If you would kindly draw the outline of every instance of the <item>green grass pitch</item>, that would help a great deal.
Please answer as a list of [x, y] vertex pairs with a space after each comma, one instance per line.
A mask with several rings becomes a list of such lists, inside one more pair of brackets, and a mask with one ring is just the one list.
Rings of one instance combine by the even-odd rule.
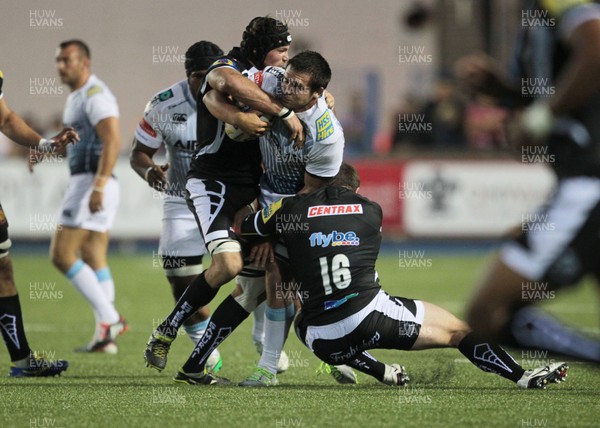
[[[274, 388], [244, 389], [237, 387], [194, 387], [172, 383], [172, 377], [191, 351], [193, 345], [184, 334], [173, 344], [166, 371], [159, 373], [145, 367], [142, 354], [153, 326], [173, 308], [168, 285], [152, 255], [123, 256], [113, 253], [110, 261], [117, 288], [117, 307], [130, 322], [130, 331], [118, 339], [119, 355], [84, 355], [73, 353], [73, 348], [87, 342], [93, 331], [93, 315], [88, 305], [43, 256], [13, 255], [15, 274], [20, 293], [28, 336], [32, 348], [69, 361], [71, 366], [63, 376], [49, 379], [12, 379], [5, 377], [0, 380], [1, 402], [0, 427], [310, 427], [588, 427], [600, 426], [600, 373], [595, 365], [571, 361], [568, 381], [545, 390], [521, 391], [508, 381], [475, 368], [456, 350], [449, 349], [408, 352], [380, 350], [372, 353], [387, 363], [397, 362], [406, 366], [413, 381], [410, 387], [403, 389], [387, 387], [359, 373], [359, 385], [340, 386], [330, 376], [314, 374], [319, 361], [291, 333], [285, 347], [291, 359], [291, 368], [279, 377], [280, 385]], [[392, 294], [429, 300], [462, 317], [466, 300], [485, 264], [487, 256], [433, 256], [419, 267], [401, 268], [396, 254], [389, 254], [380, 258], [378, 269], [384, 288]], [[591, 281], [562, 293], [545, 304], [554, 314], [594, 334], [598, 332], [597, 294]], [[259, 358], [250, 341], [252, 322], [250, 317], [220, 348], [224, 361], [222, 375], [236, 382], [244, 379]], [[528, 366], [558, 357], [541, 353], [525, 353], [515, 350], [513, 355]], [[9, 362], [6, 350], [2, 345], [0, 352], [3, 370], [8, 372]], [[210, 305], [213, 309], [233, 287], [229, 284]]]

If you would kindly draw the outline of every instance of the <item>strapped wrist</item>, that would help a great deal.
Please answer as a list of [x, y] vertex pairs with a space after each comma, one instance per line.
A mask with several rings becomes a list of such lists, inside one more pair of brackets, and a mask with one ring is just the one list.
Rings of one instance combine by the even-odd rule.
[[49, 153], [53, 151], [53, 145], [52, 145], [55, 141], [43, 138], [39, 141], [37, 148], [38, 151], [42, 153]]
[[150, 172], [154, 167], [152, 166], [148, 167], [144, 172], [144, 180], [147, 181], [148, 181], [148, 176]]

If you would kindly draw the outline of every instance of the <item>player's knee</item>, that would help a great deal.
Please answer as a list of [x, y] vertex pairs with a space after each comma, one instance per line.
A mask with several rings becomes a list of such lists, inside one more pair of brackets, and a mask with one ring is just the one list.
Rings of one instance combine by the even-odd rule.
[[67, 270], [70, 266], [66, 266], [66, 259], [64, 253], [57, 247], [52, 247], [50, 253], [51, 262], [52, 262], [54, 266], [63, 271]]
[[8, 255], [0, 259], [0, 296], [7, 296], [16, 294], [16, 290], [14, 282], [14, 278], [13, 274], [12, 263]]
[[509, 310], [501, 306], [481, 305], [483, 306], [471, 308], [467, 314], [467, 322], [471, 329], [479, 335], [484, 337], [493, 339], [498, 337], [506, 326], [510, 318]]
[[448, 333], [449, 337], [449, 345], [453, 347], [457, 347], [464, 338], [467, 335], [472, 331], [467, 324], [463, 321], [457, 320], [458, 322], [453, 324], [449, 329]]
[[238, 304], [244, 308], [249, 314], [265, 299], [264, 281], [264, 277], [253, 278], [238, 276], [236, 289], [232, 294]]

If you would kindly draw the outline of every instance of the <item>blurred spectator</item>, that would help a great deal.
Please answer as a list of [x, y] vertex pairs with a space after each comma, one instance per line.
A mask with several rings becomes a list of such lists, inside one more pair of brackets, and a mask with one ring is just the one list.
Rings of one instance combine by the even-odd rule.
[[406, 149], [410, 149], [421, 145], [422, 141], [422, 135], [416, 131], [413, 125], [414, 119], [422, 111], [422, 102], [415, 95], [408, 95], [400, 108], [396, 112], [392, 121], [394, 128], [392, 133], [393, 137], [392, 149], [395, 151]]
[[443, 76], [437, 82], [433, 99], [426, 104], [422, 112], [424, 116], [423, 119], [424, 123], [431, 124], [431, 132], [427, 133], [423, 133], [421, 144], [424, 147], [435, 148], [460, 148], [466, 146], [466, 140], [464, 130], [464, 123], [465, 107], [464, 103], [457, 93], [456, 86], [450, 78]]
[[356, 91], [351, 94], [347, 113], [341, 121], [342, 126], [344, 130], [345, 142], [345, 155], [350, 158], [371, 152], [370, 143], [366, 141], [365, 126], [366, 117], [365, 116], [364, 102], [362, 96]]
[[503, 126], [508, 114], [505, 109], [498, 107], [497, 102], [492, 98], [483, 94], [476, 94], [467, 107], [465, 125], [468, 142], [470, 148], [482, 150], [490, 150], [506, 148], [506, 145]]

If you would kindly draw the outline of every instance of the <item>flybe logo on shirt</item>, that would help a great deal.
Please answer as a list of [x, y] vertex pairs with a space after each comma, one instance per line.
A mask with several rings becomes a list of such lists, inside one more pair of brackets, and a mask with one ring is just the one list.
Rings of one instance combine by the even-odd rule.
[[316, 142], [322, 141], [334, 133], [334, 129], [333, 125], [329, 111], [328, 110], [316, 120], [317, 134]]
[[312, 217], [328, 216], [337, 215], [360, 214], [364, 213], [361, 204], [343, 204], [341, 205], [322, 205], [309, 207], [307, 217], [311, 218]]
[[326, 235], [321, 232], [316, 232], [311, 234], [309, 238], [311, 248], [312, 247], [321, 247], [325, 248], [329, 246], [358, 246], [360, 243], [360, 238], [357, 237], [355, 232], [351, 231], [345, 233], [343, 232], [333, 231]]

